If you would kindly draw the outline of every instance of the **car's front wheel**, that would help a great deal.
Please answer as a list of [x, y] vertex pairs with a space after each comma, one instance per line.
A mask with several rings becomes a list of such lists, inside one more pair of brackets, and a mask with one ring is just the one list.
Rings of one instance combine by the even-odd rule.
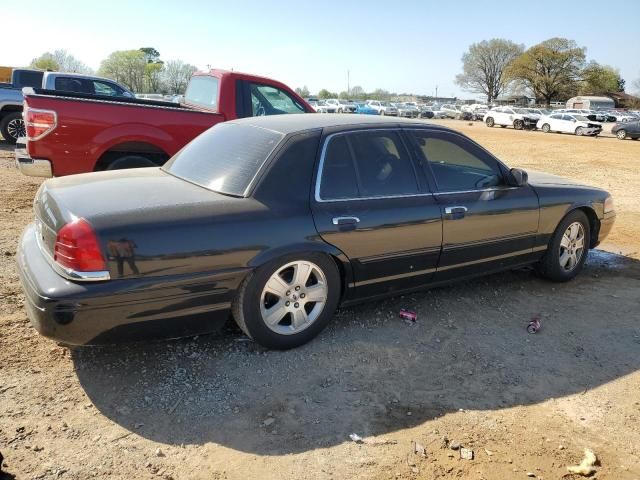
[[584, 134], [584, 128], [582, 127], [577, 127], [575, 131], [575, 135], [578, 136], [583, 136]]
[[550, 131], [550, 125], [545, 123], [542, 127], [542, 131], [545, 133], [549, 133]]
[[622, 140], [626, 139], [627, 135], [626, 130], [622, 129], [621, 129], [616, 132], [616, 137], [621, 140]]
[[493, 127], [495, 124], [495, 122], [493, 118], [492, 117], [488, 117], [485, 122], [487, 127]]
[[267, 348], [284, 350], [297, 347], [309, 341], [321, 332], [331, 319], [339, 301], [340, 293], [340, 276], [334, 261], [326, 255], [315, 253], [309, 253], [302, 255], [293, 255], [272, 261], [260, 267], [245, 279], [232, 306], [233, 316], [239, 326], [250, 338]]
[[564, 282], [573, 279], [581, 270], [586, 259], [590, 243], [590, 224], [584, 212], [577, 210], [570, 213], [560, 222], [551, 239], [545, 255], [538, 265], [538, 271], [544, 277], [557, 282]]

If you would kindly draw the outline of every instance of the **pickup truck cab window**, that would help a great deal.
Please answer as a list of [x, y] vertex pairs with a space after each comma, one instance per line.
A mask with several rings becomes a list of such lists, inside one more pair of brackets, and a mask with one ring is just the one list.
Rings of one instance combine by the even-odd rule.
[[252, 83], [250, 85], [252, 109], [253, 116], [257, 116], [292, 113], [305, 113], [304, 107], [297, 102], [284, 91], [272, 86]]
[[324, 152], [319, 193], [322, 200], [330, 200], [368, 198], [380, 198], [419, 194], [419, 189], [416, 175], [411, 159], [404, 146], [398, 132], [390, 130], [378, 130], [372, 131], [352, 132], [329, 137]]
[[219, 80], [217, 77], [205, 75], [199, 75], [191, 78], [185, 93], [185, 102], [196, 105], [209, 110], [218, 111], [218, 105]]
[[472, 143], [460, 136], [446, 132], [433, 132], [417, 130], [409, 130], [409, 135], [416, 143], [418, 151], [423, 156], [423, 165], [431, 170], [439, 192], [451, 192], [479, 190], [499, 186], [504, 184], [501, 171], [495, 160], [486, 154]]
[[124, 92], [123, 90], [113, 84], [108, 82], [98, 81], [93, 80], [93, 87], [95, 94], [99, 95], [110, 96], [123, 96]]

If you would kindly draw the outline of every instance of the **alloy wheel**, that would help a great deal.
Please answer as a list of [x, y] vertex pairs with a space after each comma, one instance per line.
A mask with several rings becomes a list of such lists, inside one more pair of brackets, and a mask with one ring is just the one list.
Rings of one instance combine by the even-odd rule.
[[323, 311], [328, 295], [328, 287], [324, 272], [314, 263], [302, 260], [289, 263], [279, 268], [269, 279], [264, 286], [260, 300], [260, 311], [264, 324], [273, 331], [282, 335], [289, 335], [296, 334], [304, 330], [314, 323]]
[[7, 133], [15, 140], [26, 135], [25, 125], [23, 119], [17, 118], [8, 122], [7, 127]]
[[564, 233], [560, 243], [560, 250], [559, 261], [561, 268], [568, 272], [573, 270], [580, 262], [584, 253], [584, 240], [585, 242], [584, 228], [580, 222], [573, 222], [568, 227]]
[[624, 140], [626, 137], [626, 131], [623, 129], [621, 129], [616, 132], [616, 137], [621, 140]]

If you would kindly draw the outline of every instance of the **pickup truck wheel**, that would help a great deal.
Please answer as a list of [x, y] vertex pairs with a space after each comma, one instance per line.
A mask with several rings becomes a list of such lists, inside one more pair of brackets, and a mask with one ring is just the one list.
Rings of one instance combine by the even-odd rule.
[[524, 127], [524, 122], [521, 120], [515, 120], [513, 124], [515, 130], [522, 130]]
[[136, 168], [153, 167], [158, 165], [151, 160], [145, 157], [136, 155], [125, 155], [114, 160], [107, 166], [106, 170], [112, 170], [123, 169]]
[[5, 141], [14, 144], [16, 143], [17, 139], [26, 135], [25, 127], [21, 112], [14, 112], [3, 117], [2, 121], [0, 121], [0, 132]]
[[311, 340], [329, 323], [338, 304], [340, 293], [340, 277], [337, 267], [331, 258], [323, 254], [308, 253], [290, 255], [270, 262], [258, 268], [244, 280], [232, 305], [233, 316], [240, 328], [252, 339], [266, 348], [283, 350], [297, 347]]
[[590, 224], [585, 214], [579, 210], [572, 211], [560, 222], [551, 239], [544, 257], [537, 266], [538, 272], [544, 277], [557, 282], [565, 282], [574, 278], [581, 271], [586, 259], [590, 242]]
[[493, 127], [495, 124], [494, 119], [492, 117], [488, 117], [485, 122], [488, 128], [489, 127]]

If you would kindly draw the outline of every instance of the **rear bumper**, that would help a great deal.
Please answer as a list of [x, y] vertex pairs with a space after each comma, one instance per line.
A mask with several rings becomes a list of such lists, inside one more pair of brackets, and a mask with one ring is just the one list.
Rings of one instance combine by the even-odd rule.
[[199, 334], [214, 331], [224, 324], [228, 317], [231, 303], [236, 289], [246, 272], [237, 270], [221, 272], [216, 274], [199, 274], [84, 283], [78, 283], [67, 280], [56, 273], [38, 247], [35, 226], [31, 223], [24, 232], [19, 243], [16, 259], [20, 281], [26, 297], [26, 310], [32, 325], [42, 335], [63, 343], [73, 345], [83, 345], [115, 343], [156, 338], [172, 338]]
[[50, 160], [36, 159], [31, 158], [26, 149], [26, 145], [24, 137], [17, 140], [15, 151], [15, 164], [17, 169], [24, 175], [38, 177], [52, 177], [52, 168]]

